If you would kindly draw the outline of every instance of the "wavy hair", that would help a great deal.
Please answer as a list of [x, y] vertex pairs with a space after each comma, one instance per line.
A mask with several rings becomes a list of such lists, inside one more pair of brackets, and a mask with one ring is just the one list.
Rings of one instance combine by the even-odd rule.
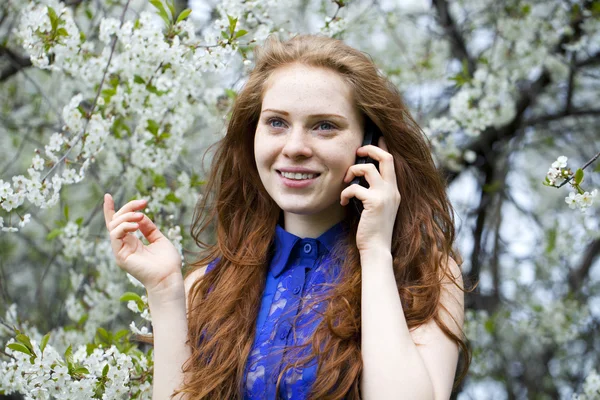
[[[339, 40], [317, 35], [298, 35], [284, 42], [271, 34], [263, 45], [255, 48], [255, 67], [235, 100], [225, 136], [212, 147], [216, 147], [204, 193], [194, 211], [191, 235], [202, 250], [188, 273], [215, 260], [216, 267], [192, 284], [188, 300], [189, 338], [192, 354], [184, 365], [185, 382], [177, 393], [186, 393], [193, 398], [242, 399], [244, 371], [255, 336], [255, 326], [272, 251], [276, 226], [282, 211], [263, 187], [254, 160], [254, 138], [267, 81], [275, 69], [294, 63], [336, 71], [351, 88], [358, 110], [379, 128], [394, 159], [398, 188], [402, 198], [396, 217], [392, 244], [393, 268], [407, 323], [410, 329], [434, 319], [448, 337], [458, 344], [464, 359], [462, 371], [455, 380], [455, 388], [467, 373], [471, 357], [463, 332], [458, 337], [444, 323], [439, 314], [442, 277], [446, 276], [460, 287], [448, 269], [448, 256], [462, 264], [462, 259], [453, 246], [455, 238], [453, 209], [447, 197], [445, 183], [434, 163], [427, 138], [409, 113], [397, 88], [381, 74], [369, 57]], [[332, 256], [341, 263], [340, 281], [322, 293], [326, 306], [312, 339], [301, 346], [310, 351], [307, 357], [293, 359], [285, 365], [277, 382], [277, 392], [286, 369], [303, 366], [315, 358], [318, 362], [317, 376], [309, 397], [315, 399], [360, 399], [359, 384], [362, 367], [360, 340], [361, 334], [361, 265], [355, 238], [360, 215], [347, 211], [344, 221], [348, 234], [337, 246]], [[209, 244], [200, 239], [203, 233], [213, 234], [217, 243]]]

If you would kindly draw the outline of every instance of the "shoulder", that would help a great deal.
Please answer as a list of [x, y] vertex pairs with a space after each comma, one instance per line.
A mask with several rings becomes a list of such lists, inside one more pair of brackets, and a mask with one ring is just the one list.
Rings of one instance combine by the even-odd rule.
[[441, 283], [442, 284], [440, 296], [441, 310], [440, 316], [446, 325], [458, 336], [460, 336], [460, 332], [464, 322], [464, 284], [462, 274], [462, 270], [460, 266], [451, 256], [442, 259], [444, 264], [441, 273], [443, 275]]
[[194, 283], [200, 278], [205, 275], [208, 265], [202, 266], [197, 268], [186, 274], [184, 281], [185, 295], [187, 301], [190, 291]]

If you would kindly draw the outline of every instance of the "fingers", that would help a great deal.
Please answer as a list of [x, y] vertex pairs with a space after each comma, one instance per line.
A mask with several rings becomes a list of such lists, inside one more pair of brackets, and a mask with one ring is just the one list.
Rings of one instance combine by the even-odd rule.
[[379, 173], [383, 179], [389, 182], [396, 182], [396, 177], [393, 157], [387, 150], [387, 146], [385, 145], [385, 141], [383, 137], [381, 137], [378, 144], [383, 144], [383, 146], [379, 147], [371, 145], [364, 146], [357, 149], [357, 156], [368, 156], [379, 162]]
[[138, 223], [132, 222], [123, 222], [110, 232], [110, 236], [111, 240], [120, 240], [124, 238], [127, 234], [131, 232], [135, 232], [139, 227]]
[[143, 218], [139, 222], [139, 228], [141, 232], [144, 236], [149, 242], [149, 243], [153, 243], [160, 239], [164, 237], [164, 236], [152, 221], [150, 218], [143, 214]]
[[345, 189], [341, 193], [341, 199], [340, 204], [345, 207], [349, 202], [352, 197], [356, 197], [359, 201], [365, 201], [368, 197], [369, 189], [366, 188], [360, 185], [354, 184], [356, 185], [351, 185]]
[[114, 202], [111, 195], [107, 193], [104, 196], [104, 204], [103, 206], [105, 222], [107, 229], [109, 229], [109, 224], [113, 217], [115, 213], [114, 208]]
[[144, 216], [144, 214], [137, 212], [129, 212], [122, 215], [113, 217], [112, 221], [109, 222], [108, 226], [108, 230], [111, 231], [116, 227], [122, 223], [125, 222], [139, 222]]
[[164, 237], [164, 236], [152, 221], [145, 214], [134, 211], [142, 209], [147, 206], [147, 201], [143, 199], [137, 200], [133, 200], [124, 205], [118, 212], [114, 212], [114, 201], [111, 195], [107, 193], [104, 197], [104, 206], [105, 222], [110, 235], [111, 239], [122, 239], [127, 233], [136, 231], [138, 228], [150, 243], [152, 243]]
[[103, 208], [104, 212], [105, 222], [112, 244], [117, 247], [117, 244], [113, 241], [123, 239], [128, 233], [136, 231], [139, 227], [138, 222], [145, 217], [142, 213], [134, 213], [135, 210], [143, 208], [146, 204], [146, 200], [134, 200], [129, 202], [125, 205], [117, 212], [115, 212], [114, 201], [112, 197], [108, 192], [104, 196], [104, 204]]
[[[365, 176], [365, 178], [369, 184], [369, 186], [373, 186], [380, 175], [376, 168], [374, 164], [370, 163], [364, 164], [357, 164], [350, 166], [348, 170], [344, 179], [345, 184], [351, 181], [357, 176]], [[355, 184], [350, 186], [356, 186]]]
[[147, 205], [147, 201], [144, 199], [139, 199], [137, 200], [133, 200], [125, 204], [119, 211], [114, 214], [113, 219], [118, 217], [128, 212], [130, 212], [142, 209]]

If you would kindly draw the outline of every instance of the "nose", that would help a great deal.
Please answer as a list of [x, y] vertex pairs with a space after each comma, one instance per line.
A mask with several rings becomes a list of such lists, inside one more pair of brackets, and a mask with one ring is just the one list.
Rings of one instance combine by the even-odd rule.
[[307, 157], [312, 157], [312, 149], [311, 144], [310, 137], [305, 130], [301, 127], [295, 127], [291, 129], [286, 137], [284, 146], [282, 150], [282, 154], [290, 158]]

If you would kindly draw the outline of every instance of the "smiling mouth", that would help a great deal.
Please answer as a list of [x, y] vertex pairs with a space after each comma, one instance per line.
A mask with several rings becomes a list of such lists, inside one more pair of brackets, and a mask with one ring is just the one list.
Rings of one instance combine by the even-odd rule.
[[320, 173], [313, 173], [309, 174], [305, 173], [284, 173], [278, 170], [276, 170], [279, 175], [287, 179], [294, 180], [298, 180], [298, 181], [314, 179], [321, 175]]

